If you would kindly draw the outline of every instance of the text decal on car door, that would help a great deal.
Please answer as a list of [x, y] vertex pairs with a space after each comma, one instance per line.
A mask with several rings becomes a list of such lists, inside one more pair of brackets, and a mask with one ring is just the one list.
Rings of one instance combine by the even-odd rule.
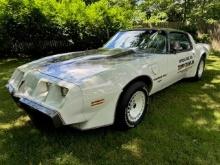
[[194, 63], [193, 56], [190, 56], [183, 58], [179, 60], [178, 71], [179, 72], [185, 71], [187, 69], [191, 67]]

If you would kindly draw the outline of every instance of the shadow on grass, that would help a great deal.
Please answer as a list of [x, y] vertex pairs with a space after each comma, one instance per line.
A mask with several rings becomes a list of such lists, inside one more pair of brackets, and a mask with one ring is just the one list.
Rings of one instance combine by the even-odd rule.
[[[220, 56], [216, 55], [212, 55], [208, 61], [207, 68], [202, 81], [196, 82], [182, 81], [154, 95], [150, 114], [145, 116], [144, 120], [137, 128], [124, 132], [117, 131], [109, 127], [86, 131], [82, 132], [69, 127], [65, 127], [60, 129], [47, 129], [40, 131], [34, 127], [25, 113], [18, 109], [10, 98], [5, 89], [0, 88], [0, 96], [1, 101], [0, 108], [0, 161], [4, 164], [40, 164], [132, 164], [218, 164], [220, 160], [220, 81], [219, 83], [220, 69]], [[0, 71], [6, 78], [18, 64], [16, 62], [11, 64], [5, 63], [0, 63], [0, 67], [4, 66], [4, 71]], [[7, 81], [1, 79], [0, 86], [1, 88]]]

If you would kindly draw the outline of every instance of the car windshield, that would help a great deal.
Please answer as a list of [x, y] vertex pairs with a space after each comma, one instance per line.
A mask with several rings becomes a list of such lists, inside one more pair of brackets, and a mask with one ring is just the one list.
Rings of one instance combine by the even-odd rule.
[[165, 32], [161, 31], [153, 30], [142, 30], [136, 31], [122, 31], [115, 34], [104, 46], [104, 48], [114, 49], [115, 48], [137, 48], [145, 50], [146, 52], [153, 53], [166, 53], [166, 36]]

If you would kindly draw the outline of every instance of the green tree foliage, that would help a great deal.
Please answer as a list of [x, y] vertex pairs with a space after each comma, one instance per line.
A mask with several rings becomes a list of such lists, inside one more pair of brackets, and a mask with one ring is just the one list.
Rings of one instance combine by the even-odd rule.
[[146, 1], [142, 1], [139, 7], [143, 12], [146, 12], [147, 20], [145, 21], [150, 22], [162, 22], [167, 21], [176, 22], [184, 22], [184, 23], [188, 22], [188, 24], [192, 24], [200, 22], [210, 23], [212, 22], [219, 21], [220, 19], [220, 1], [218, 0], [144, 0]]
[[[111, 35], [120, 29], [124, 28], [128, 28], [132, 26], [133, 12], [131, 8], [125, 8], [106, 0], [101, 0], [86, 4], [83, 0], [22, 0], [24, 1], [16, 0], [0, 0], [0, 52], [2, 53], [10, 54], [19, 52], [23, 53], [39, 54], [46, 53], [51, 49], [54, 51], [63, 51], [78, 50], [94, 48], [101, 46]], [[53, 48], [45, 48], [44, 50], [45, 43], [51, 41], [59, 41], [62, 47], [65, 42], [68, 48], [62, 48], [62, 50], [56, 50], [57, 45]], [[26, 47], [24, 53], [23, 49], [19, 50], [20, 43], [25, 43]]]
[[200, 24], [207, 23], [212, 23], [220, 20], [220, 0], [119, 0], [121, 1], [115, 0], [0, 0], [0, 57], [4, 54], [17, 54], [19, 53], [41, 55], [50, 54], [59, 52], [88, 49], [100, 47], [111, 36], [120, 29], [128, 28], [145, 23], [174, 22], [180, 22], [191, 25], [187, 30], [190, 31], [196, 31], [195, 27], [191, 26], [200, 22]]

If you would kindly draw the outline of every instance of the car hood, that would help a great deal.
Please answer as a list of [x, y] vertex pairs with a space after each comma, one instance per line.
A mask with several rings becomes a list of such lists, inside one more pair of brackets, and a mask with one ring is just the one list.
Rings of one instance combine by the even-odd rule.
[[94, 75], [108, 70], [114, 69], [117, 65], [117, 64], [121, 64], [123, 62], [129, 61], [133, 60], [137, 58], [136, 55], [137, 54], [134, 50], [128, 49], [98, 49], [96, 50], [92, 50], [80, 52], [71, 53], [60, 55], [51, 56], [51, 57], [31, 63], [27, 66], [28, 70], [36, 70], [42, 73], [53, 77], [71, 82], [76, 82]]

